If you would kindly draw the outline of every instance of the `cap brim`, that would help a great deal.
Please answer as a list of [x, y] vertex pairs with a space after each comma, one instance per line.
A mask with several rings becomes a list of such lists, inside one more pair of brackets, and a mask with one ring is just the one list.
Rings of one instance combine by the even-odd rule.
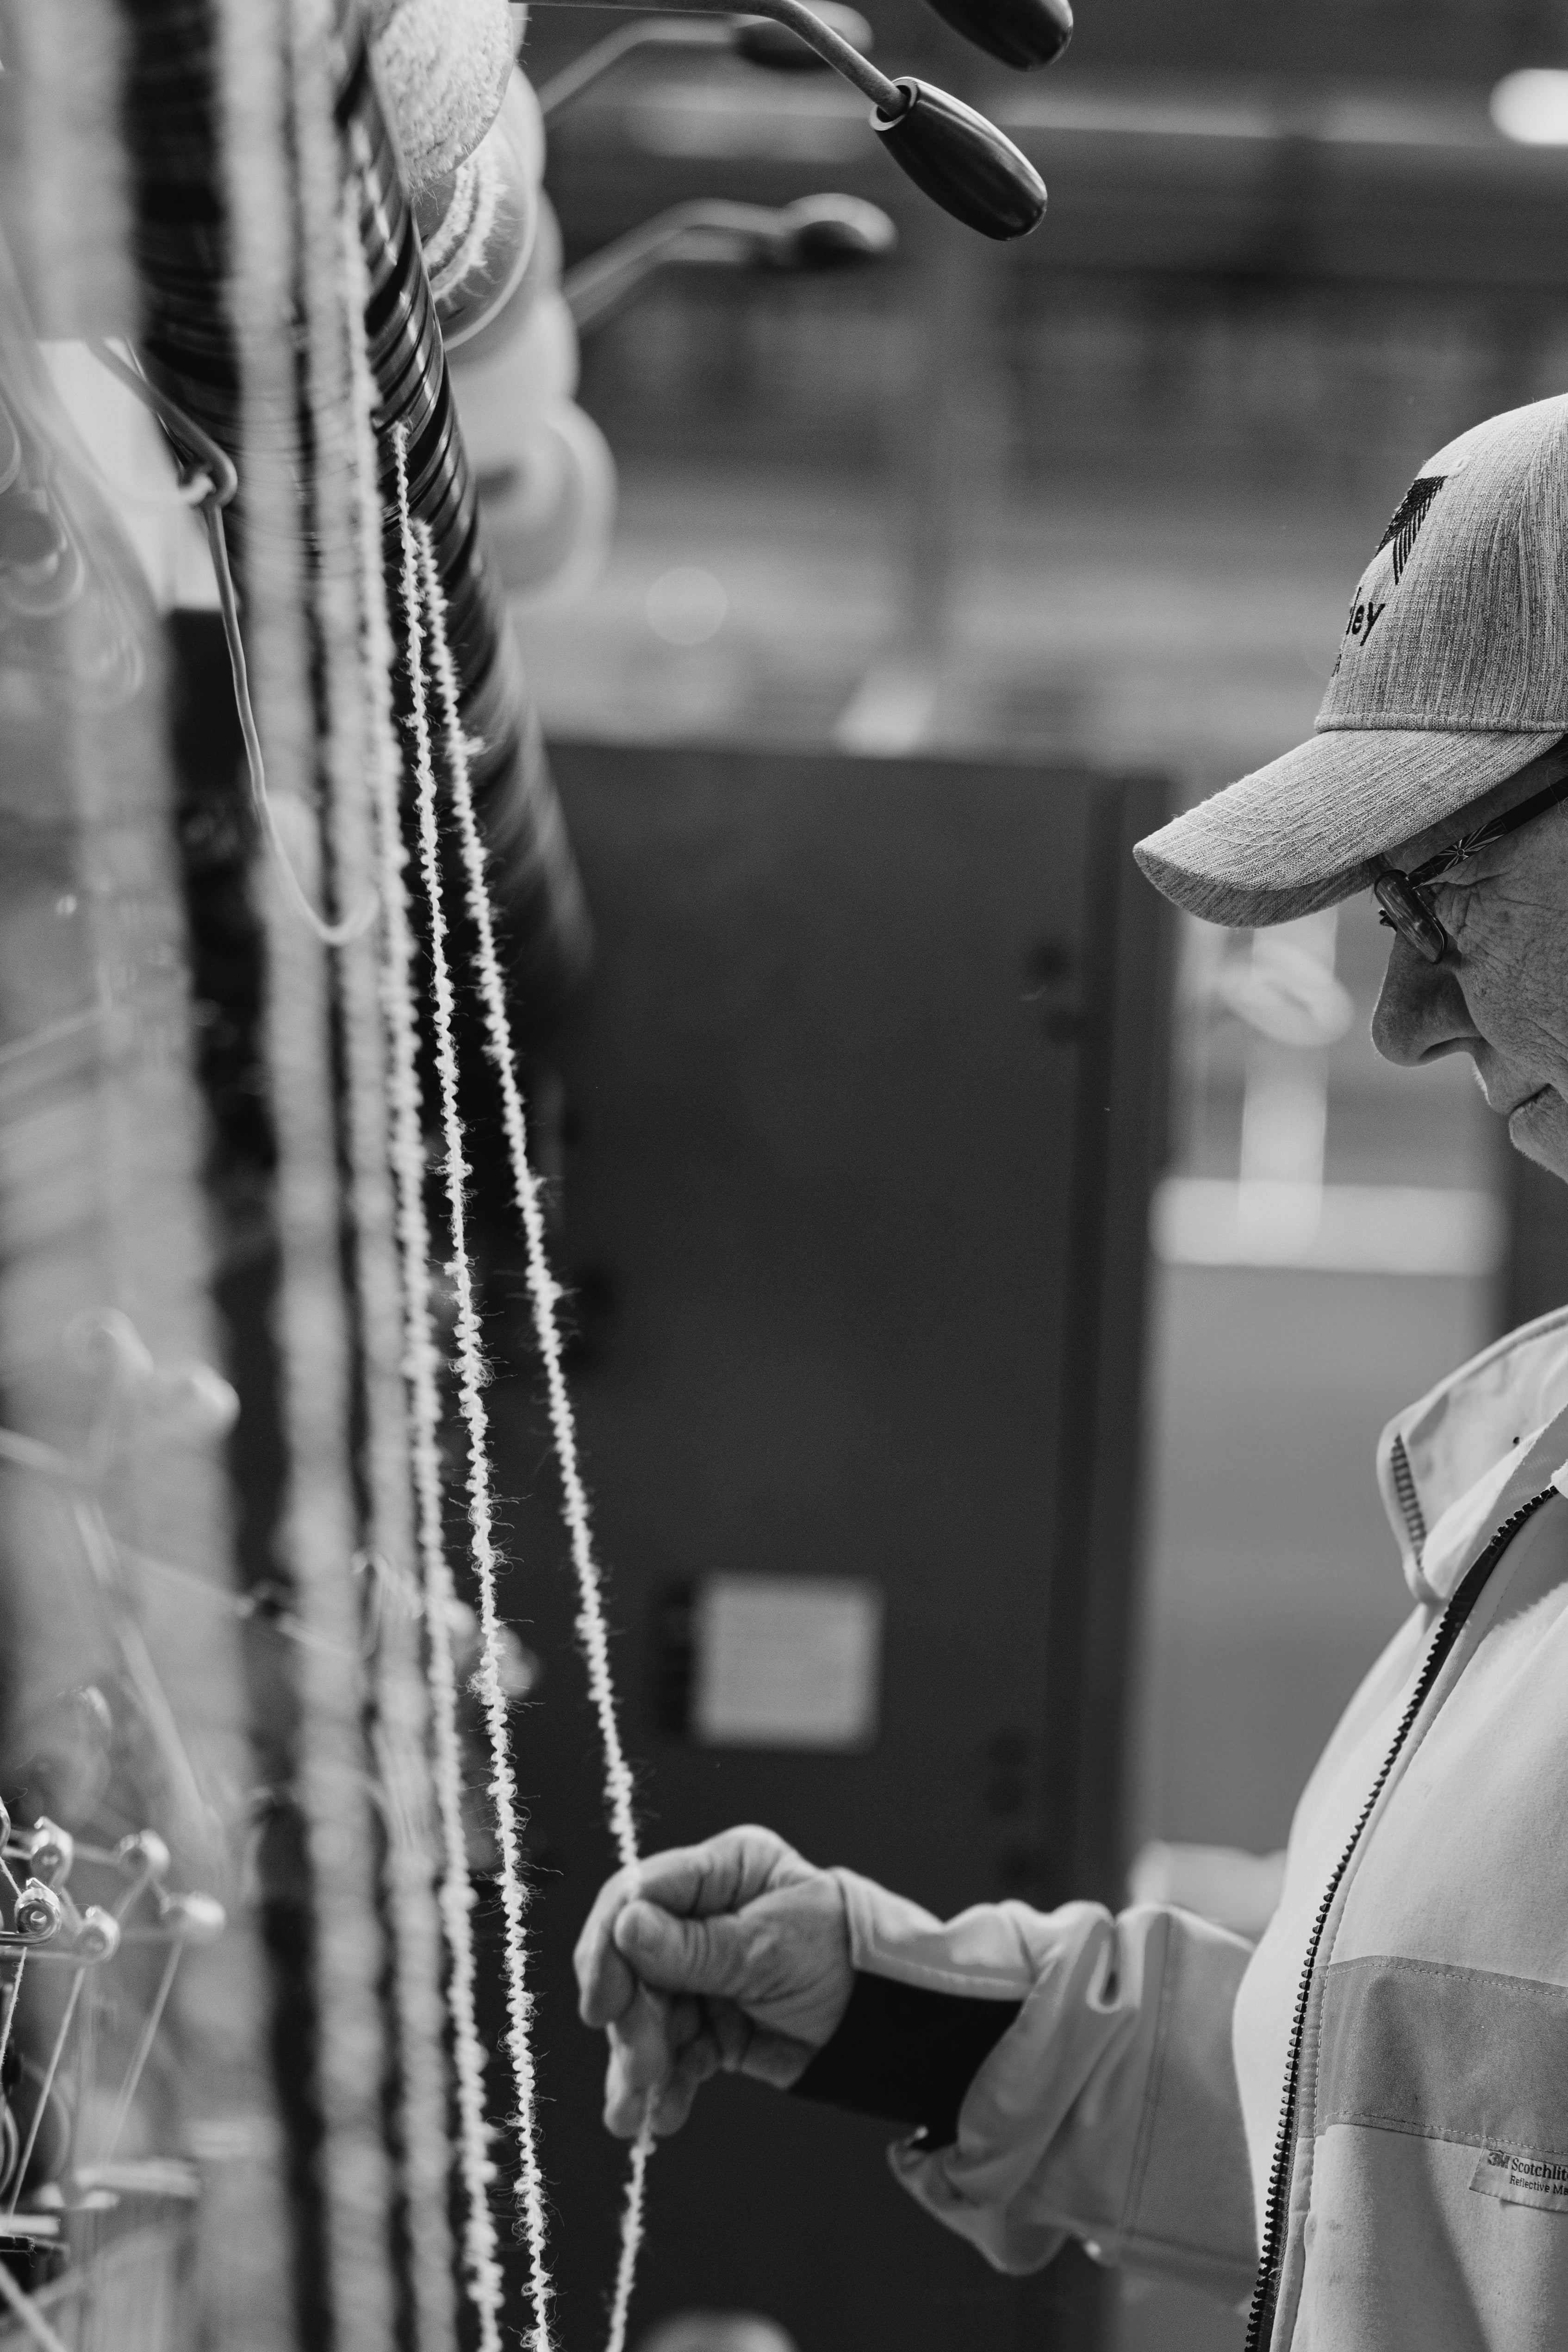
[[1327, 730], [1184, 813], [1134, 846], [1136, 861], [1155, 887], [1184, 910], [1234, 929], [1273, 925], [1323, 908], [1371, 886], [1371, 861], [1464, 807], [1531, 761], [1560, 737], [1560, 730], [1489, 732], [1373, 728]]

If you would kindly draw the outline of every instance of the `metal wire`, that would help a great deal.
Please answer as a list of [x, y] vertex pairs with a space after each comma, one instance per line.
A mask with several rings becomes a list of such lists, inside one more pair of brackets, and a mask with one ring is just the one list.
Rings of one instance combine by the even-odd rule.
[[86, 1967], [79, 1967], [71, 1986], [24, 2145], [17, 2158], [5, 2211], [7, 2217], [14, 2215], [63, 2055], [68, 2033], [87, 1974]]
[[184, 1948], [180, 1943], [172, 1945], [158, 1987], [121, 2085], [100, 2153], [94, 2161], [102, 2166], [111, 2159], [151, 2053]]

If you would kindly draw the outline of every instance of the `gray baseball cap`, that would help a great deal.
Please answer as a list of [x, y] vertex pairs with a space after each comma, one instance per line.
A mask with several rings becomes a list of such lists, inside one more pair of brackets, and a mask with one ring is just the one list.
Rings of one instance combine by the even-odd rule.
[[1568, 394], [1494, 416], [1454, 440], [1425, 465], [1400, 503], [1353, 593], [1342, 641], [1311, 739], [1188, 811], [1136, 845], [1134, 856], [1152, 883], [1181, 908], [1235, 928], [1274, 924], [1324, 908], [1371, 886], [1373, 859], [1499, 785], [1568, 731]]

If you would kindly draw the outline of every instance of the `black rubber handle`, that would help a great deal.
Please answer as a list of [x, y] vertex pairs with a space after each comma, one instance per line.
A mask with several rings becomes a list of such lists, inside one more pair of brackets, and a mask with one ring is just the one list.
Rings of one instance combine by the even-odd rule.
[[988, 120], [952, 96], [919, 79], [900, 78], [897, 86], [910, 102], [891, 120], [874, 109], [870, 120], [891, 158], [924, 194], [952, 216], [980, 233], [999, 241], [1014, 239], [1032, 231], [1045, 215], [1047, 199], [1045, 184], [1028, 159]]
[[1049, 65], [1060, 55], [1071, 39], [1075, 23], [1068, 0], [929, 0], [933, 11], [963, 38], [1007, 66], [1021, 70]]

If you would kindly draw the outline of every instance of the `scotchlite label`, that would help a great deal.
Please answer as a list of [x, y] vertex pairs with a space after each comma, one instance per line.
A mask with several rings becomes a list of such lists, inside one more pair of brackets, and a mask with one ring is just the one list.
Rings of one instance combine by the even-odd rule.
[[1524, 2204], [1548, 2210], [1568, 2212], [1568, 2159], [1489, 2147], [1483, 2154], [1469, 2184], [1472, 2190], [1509, 2202]]

